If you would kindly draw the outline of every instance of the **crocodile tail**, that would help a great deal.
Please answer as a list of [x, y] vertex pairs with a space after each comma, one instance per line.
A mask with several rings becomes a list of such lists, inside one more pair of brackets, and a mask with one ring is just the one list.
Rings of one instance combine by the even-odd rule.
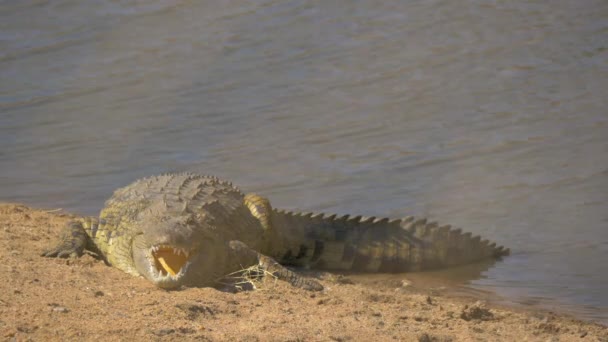
[[487, 259], [495, 259], [509, 254], [510, 250], [468, 233], [464, 233], [459, 229], [453, 229], [449, 226], [440, 226], [435, 222], [409, 217], [402, 219], [395, 219], [354, 216], [356, 217], [292, 212], [273, 209], [271, 217], [272, 224], [281, 237], [282, 243], [285, 248], [279, 258], [283, 263], [301, 266], [335, 270], [374, 272], [398, 272], [427, 270], [467, 264]]

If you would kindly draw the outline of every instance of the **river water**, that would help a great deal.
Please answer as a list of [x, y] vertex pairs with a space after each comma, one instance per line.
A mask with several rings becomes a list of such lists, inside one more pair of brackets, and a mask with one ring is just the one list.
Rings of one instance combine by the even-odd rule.
[[0, 1], [0, 199], [94, 215], [115, 189], [143, 176], [168, 171], [192, 171], [228, 177], [245, 190], [267, 195], [278, 208], [399, 217], [412, 214], [460, 227], [512, 248], [512, 255], [466, 283], [468, 287], [497, 293], [509, 302], [536, 305], [608, 323], [608, 4], [605, 0], [499, 1], [474, 0], [382, 1], [95, 1]]

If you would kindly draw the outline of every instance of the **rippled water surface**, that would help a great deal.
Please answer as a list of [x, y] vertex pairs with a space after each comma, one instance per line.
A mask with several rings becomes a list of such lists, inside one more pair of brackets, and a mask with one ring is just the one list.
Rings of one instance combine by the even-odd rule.
[[514, 254], [484, 272], [469, 286], [498, 293], [512, 302], [539, 305], [569, 312], [583, 318], [608, 322], [608, 2], [603, 0], [503, 1], [468, 0], [390, 1], [128, 1], [0, 1], [0, 199], [94, 215], [115, 189], [145, 175], [180, 170], [216, 174], [234, 181], [246, 190], [266, 194], [277, 207], [382, 216], [421, 215], [474, 232], [511, 247]]

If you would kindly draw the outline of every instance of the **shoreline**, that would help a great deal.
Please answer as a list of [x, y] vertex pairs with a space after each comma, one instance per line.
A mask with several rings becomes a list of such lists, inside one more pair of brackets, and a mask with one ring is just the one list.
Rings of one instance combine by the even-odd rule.
[[49, 259], [39, 257], [39, 252], [57, 239], [62, 225], [73, 216], [60, 211], [33, 209], [20, 204], [0, 203], [0, 260], [3, 268], [0, 292], [0, 337], [4, 340], [64, 340], [77, 338], [83, 340], [127, 340], [131, 339], [220, 341], [224, 340], [263, 341], [350, 341], [366, 340], [461, 341], [479, 340], [506, 341], [520, 340], [539, 341], [608, 341], [608, 326], [580, 320], [568, 314], [557, 313], [542, 309], [514, 306], [429, 288], [405, 281], [387, 286], [376, 286], [357, 281], [357, 276], [317, 273], [326, 290], [319, 292], [310, 292], [292, 287], [286, 283], [267, 278], [257, 284], [257, 290], [234, 293], [223, 292], [212, 288], [188, 288], [176, 291], [159, 290], [143, 279], [136, 278], [108, 266], [86, 254], [80, 259]]

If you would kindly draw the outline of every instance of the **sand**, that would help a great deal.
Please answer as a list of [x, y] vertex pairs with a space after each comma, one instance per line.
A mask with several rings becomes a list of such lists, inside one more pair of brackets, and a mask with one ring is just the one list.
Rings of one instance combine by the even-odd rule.
[[128, 275], [88, 255], [75, 259], [52, 259], [39, 257], [40, 252], [54, 243], [61, 228], [72, 215], [58, 211], [39, 210], [16, 204], [0, 204], [0, 340], [15, 341], [91, 340], [118, 341], [128, 340], [271, 341], [588, 341], [608, 341], [608, 328], [598, 324], [580, 321], [564, 315], [540, 311], [526, 311], [492, 305], [475, 299], [451, 296], [443, 292], [418, 288], [404, 279], [401, 285], [376, 287], [358, 283], [348, 277], [327, 273], [316, 274], [326, 289], [322, 292], [308, 292], [268, 277], [257, 283], [255, 290], [233, 293], [211, 288], [186, 288], [175, 291], [167, 291], [156, 288], [146, 280]]

